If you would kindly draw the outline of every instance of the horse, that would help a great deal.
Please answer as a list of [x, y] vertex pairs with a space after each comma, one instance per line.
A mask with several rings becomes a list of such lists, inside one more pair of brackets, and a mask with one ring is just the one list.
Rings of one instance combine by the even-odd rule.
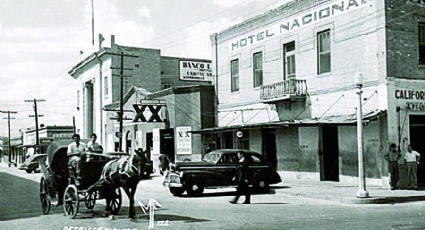
[[129, 215], [131, 219], [135, 217], [134, 198], [138, 183], [142, 179], [144, 167], [146, 162], [146, 158], [143, 150], [139, 149], [134, 153], [124, 157], [110, 161], [104, 165], [99, 181], [88, 188], [88, 192], [93, 192], [97, 190], [106, 198], [105, 216], [111, 215], [112, 208], [111, 207], [111, 202], [116, 195], [115, 190], [122, 187], [129, 199], [130, 204]]

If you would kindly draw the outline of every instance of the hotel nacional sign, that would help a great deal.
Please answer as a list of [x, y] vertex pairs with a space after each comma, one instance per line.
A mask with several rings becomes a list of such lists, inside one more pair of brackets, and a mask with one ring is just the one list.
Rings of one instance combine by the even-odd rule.
[[264, 41], [277, 36], [294, 31], [306, 26], [347, 13], [363, 7], [367, 5], [368, 1], [366, 0], [339, 0], [323, 6], [314, 10], [308, 11], [292, 18], [281, 21], [270, 26], [233, 40], [229, 44], [229, 51], [234, 52], [239, 50]]

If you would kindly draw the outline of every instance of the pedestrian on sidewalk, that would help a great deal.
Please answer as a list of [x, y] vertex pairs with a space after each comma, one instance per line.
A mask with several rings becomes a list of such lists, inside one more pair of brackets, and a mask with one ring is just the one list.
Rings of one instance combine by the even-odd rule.
[[401, 157], [401, 153], [397, 150], [397, 147], [395, 143], [390, 144], [390, 150], [385, 154], [384, 158], [388, 163], [388, 169], [390, 173], [390, 180], [391, 190], [394, 190], [399, 188], [399, 172], [398, 161]]
[[245, 195], [245, 200], [242, 204], [251, 204], [250, 200], [251, 194], [249, 189], [249, 185], [248, 174], [247, 175], [248, 169], [248, 162], [247, 158], [240, 153], [238, 153], [239, 158], [239, 162], [238, 171], [234, 179], [238, 181], [237, 192], [235, 197], [232, 201], [228, 201], [231, 203], [236, 204], [239, 199], [241, 195]]
[[408, 188], [413, 189], [418, 189], [417, 180], [417, 164], [419, 164], [419, 160], [421, 157], [421, 155], [416, 151], [412, 150], [412, 149], [411, 145], [408, 145], [408, 150], [405, 154], [405, 158], [407, 169], [408, 179], [409, 183], [408, 184]]

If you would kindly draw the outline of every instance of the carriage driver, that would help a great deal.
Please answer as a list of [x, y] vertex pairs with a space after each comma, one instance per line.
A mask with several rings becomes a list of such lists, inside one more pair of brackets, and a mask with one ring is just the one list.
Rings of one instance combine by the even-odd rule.
[[[78, 153], [82, 152], [86, 150], [86, 146], [85, 143], [80, 142], [80, 135], [78, 134], [74, 134], [72, 138], [74, 141], [74, 142], [68, 145], [68, 147], [67, 154], [71, 154]], [[75, 168], [77, 164], [77, 163], [80, 159], [80, 156], [76, 155], [77, 156], [72, 156], [69, 160], [69, 164], [73, 167]]]
[[74, 141], [74, 142], [68, 145], [68, 149], [67, 152], [68, 154], [77, 153], [84, 151], [86, 149], [86, 145], [84, 143], [80, 142], [80, 135], [78, 134], [74, 134], [72, 137], [72, 138]]

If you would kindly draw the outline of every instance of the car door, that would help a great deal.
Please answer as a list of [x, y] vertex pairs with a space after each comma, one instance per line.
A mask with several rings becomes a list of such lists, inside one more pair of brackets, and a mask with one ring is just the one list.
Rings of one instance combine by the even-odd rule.
[[233, 153], [225, 153], [221, 155], [221, 157], [217, 163], [217, 172], [219, 172], [222, 176], [222, 181], [217, 183], [223, 185], [227, 185], [234, 184], [233, 180], [232, 180], [235, 175], [236, 175], [238, 164], [238, 160], [237, 154]]
[[262, 171], [264, 174], [265, 175], [269, 174], [270, 168], [266, 162], [261, 158], [255, 155], [248, 154], [247, 153], [245, 157], [247, 157], [249, 162], [248, 173], [248, 178], [252, 178], [257, 171]]

